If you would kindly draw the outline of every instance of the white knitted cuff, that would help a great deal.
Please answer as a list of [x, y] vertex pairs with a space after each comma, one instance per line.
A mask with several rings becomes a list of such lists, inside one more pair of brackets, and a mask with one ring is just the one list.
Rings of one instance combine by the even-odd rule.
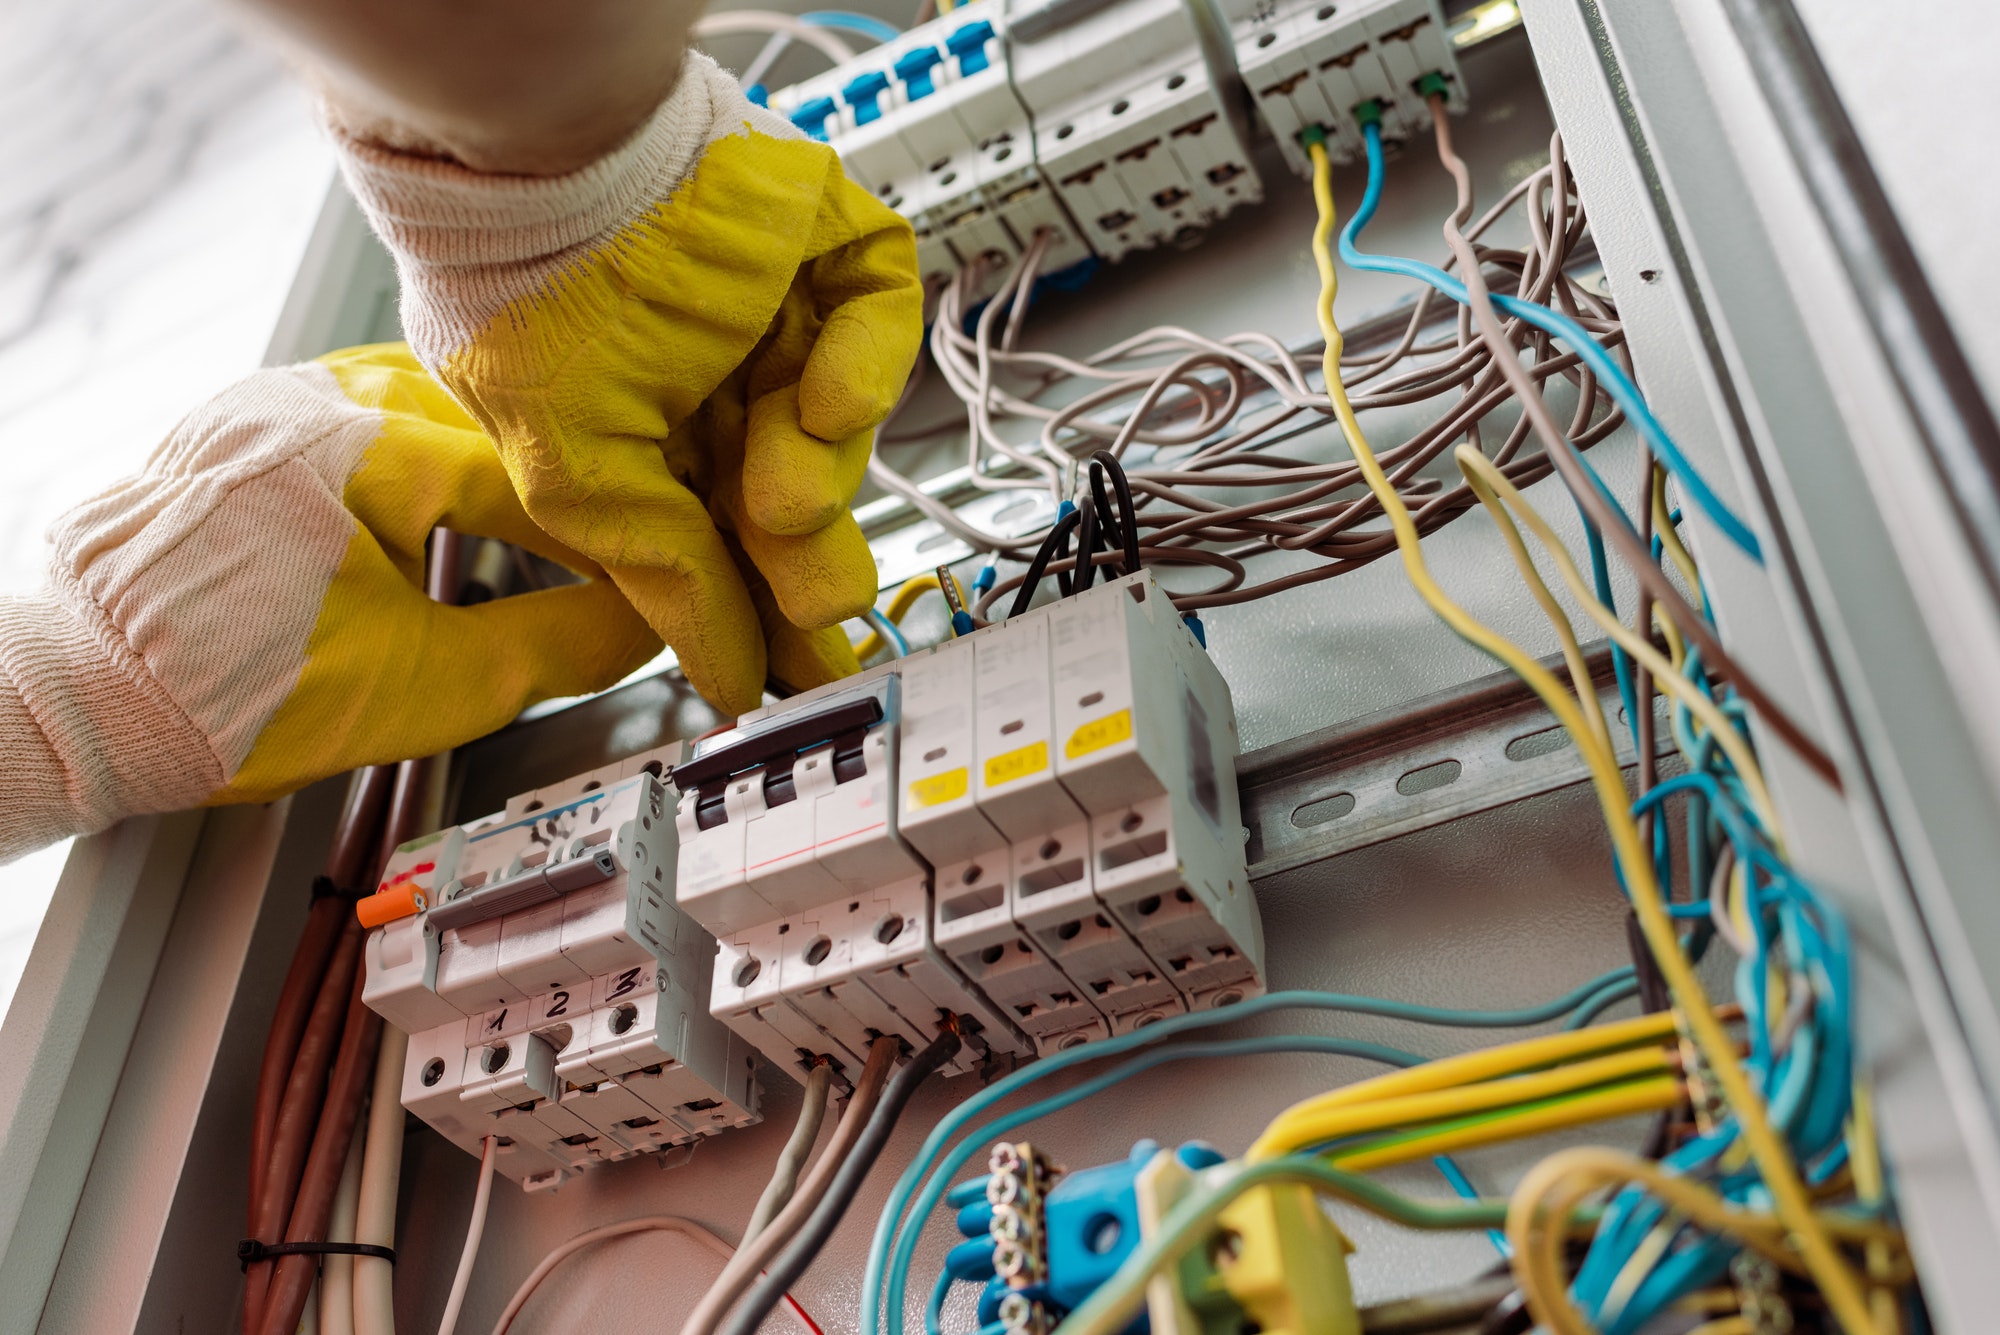
[[690, 51], [672, 92], [631, 139], [593, 164], [557, 178], [493, 175], [356, 139], [328, 121], [346, 181], [375, 230], [395, 257], [403, 285], [403, 318], [406, 336], [421, 359], [433, 368], [512, 301], [538, 291], [575, 255], [593, 248], [673, 194], [694, 170], [705, 148], [720, 137], [752, 131], [776, 137], [799, 137], [796, 127], [745, 99], [734, 78], [701, 53]]
[[69, 834], [93, 832], [126, 815], [178, 809], [198, 804], [223, 784], [223, 767], [205, 738], [93, 603], [51, 595], [0, 598], [0, 756], [0, 863]]

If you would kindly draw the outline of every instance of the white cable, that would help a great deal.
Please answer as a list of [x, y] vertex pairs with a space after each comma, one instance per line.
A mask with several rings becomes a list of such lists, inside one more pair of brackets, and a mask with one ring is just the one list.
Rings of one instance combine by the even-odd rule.
[[[322, 1260], [317, 1290], [318, 1321], [321, 1335], [355, 1335], [352, 1269], [355, 1256], [328, 1254]], [[355, 1239], [359, 1190], [363, 1166], [366, 1120], [357, 1122], [330, 1212], [326, 1241], [351, 1244]]]
[[[408, 1035], [393, 1026], [384, 1025], [367, 1120], [354, 1235], [355, 1241], [393, 1248], [405, 1119], [400, 1097], [402, 1071], [407, 1051]], [[352, 1282], [354, 1335], [394, 1335], [394, 1266], [387, 1260], [375, 1257], [354, 1257]]]
[[484, 1138], [477, 1186], [464, 1246], [440, 1325], [439, 1335], [454, 1335], [463, 1303], [467, 1292], [482, 1236], [490, 1201], [498, 1143], [498, 1136], [489, 1135]]
[[[726, 1261], [737, 1251], [706, 1226], [682, 1217], [661, 1215], [636, 1218], [595, 1228], [568, 1240], [546, 1256], [523, 1282], [500, 1316], [491, 1335], [507, 1335], [515, 1319], [544, 1280], [560, 1263], [578, 1251], [599, 1241], [644, 1231], [667, 1231], [678, 1232], [695, 1240]], [[788, 1302], [785, 1309], [806, 1335], [812, 1335], [812, 1330], [794, 1305]]]
[[733, 34], [781, 33], [795, 40], [814, 46], [837, 65], [854, 57], [855, 51], [846, 43], [825, 29], [805, 23], [793, 15], [764, 10], [738, 10], [707, 15], [697, 21], [694, 30], [696, 38]]
[[739, 77], [739, 81], [746, 89], [761, 82], [771, 67], [790, 45], [793, 39], [786, 33], [773, 33]]

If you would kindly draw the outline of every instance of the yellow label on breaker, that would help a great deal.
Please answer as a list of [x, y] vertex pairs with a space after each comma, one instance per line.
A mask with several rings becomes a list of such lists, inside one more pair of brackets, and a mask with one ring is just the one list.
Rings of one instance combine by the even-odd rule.
[[914, 807], [923, 808], [942, 804], [966, 796], [969, 780], [968, 770], [963, 766], [914, 781], [909, 785], [910, 802]]
[[1065, 757], [1072, 759], [1097, 751], [1127, 740], [1132, 736], [1132, 723], [1131, 712], [1128, 708], [1085, 724], [1074, 732], [1065, 745]]
[[1045, 741], [1038, 741], [1028, 746], [991, 758], [986, 762], [984, 772], [986, 785], [993, 787], [1044, 771], [1049, 767], [1048, 747]]

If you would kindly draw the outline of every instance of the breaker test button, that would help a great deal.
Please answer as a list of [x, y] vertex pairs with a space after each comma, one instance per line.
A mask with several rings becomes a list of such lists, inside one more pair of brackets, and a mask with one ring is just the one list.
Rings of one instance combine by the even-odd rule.
[[969, 77], [990, 67], [985, 45], [994, 37], [994, 29], [989, 21], [981, 20], [958, 29], [946, 38], [946, 47], [950, 54], [958, 58], [960, 76]]
[[822, 97], [810, 100], [790, 113], [790, 121], [816, 140], [826, 141], [828, 137], [824, 123], [837, 112], [836, 103], [830, 98]]
[[945, 60], [934, 46], [924, 46], [906, 53], [897, 59], [893, 67], [896, 76], [905, 83], [908, 100], [914, 102], [930, 95], [935, 91], [933, 69]]

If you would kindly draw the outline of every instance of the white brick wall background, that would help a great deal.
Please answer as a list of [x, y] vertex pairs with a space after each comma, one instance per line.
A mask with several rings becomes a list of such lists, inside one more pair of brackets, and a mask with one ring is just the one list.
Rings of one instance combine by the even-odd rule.
[[[312, 125], [306, 103], [267, 51], [239, 35], [209, 0], [72, 0], [59, 6], [15, 2], [0, 5], [0, 469], [0, 594], [31, 593], [41, 584], [45, 531], [56, 516], [137, 467], [183, 412], [258, 364], [331, 175], [332, 157]], [[61, 850], [48, 850], [0, 868], [0, 1011], [10, 999], [61, 866]]]

